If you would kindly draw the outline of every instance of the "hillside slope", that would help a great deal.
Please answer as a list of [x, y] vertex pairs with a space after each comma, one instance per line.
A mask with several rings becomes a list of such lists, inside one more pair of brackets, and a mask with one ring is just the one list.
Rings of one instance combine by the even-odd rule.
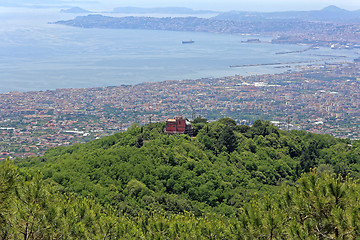
[[256, 121], [252, 127], [237, 125], [233, 120], [226, 118], [210, 123], [200, 118], [193, 123], [197, 136], [192, 138], [186, 135], [168, 135], [163, 132], [164, 124], [154, 123], [143, 127], [135, 126], [125, 132], [120, 133], [84, 144], [50, 149], [41, 157], [16, 161], [22, 171], [33, 174], [40, 170], [44, 174], [44, 178], [54, 181], [62, 192], [74, 192], [83, 196], [92, 196], [104, 205], [111, 205], [131, 215], [137, 215], [140, 209], [147, 210], [162, 210], [175, 213], [186, 211], [199, 215], [205, 212], [217, 212], [230, 215], [252, 198], [255, 193], [260, 196], [275, 193], [285, 183], [293, 185], [303, 172], [309, 172], [311, 168], [318, 167], [318, 171], [327, 171], [359, 178], [359, 143], [341, 139], [336, 139], [327, 135], [318, 135], [301, 131], [282, 131], [268, 122]]
[[278, 194], [261, 198], [254, 196], [250, 202], [239, 208], [237, 213], [230, 216], [206, 213], [197, 217], [187, 212], [172, 214], [162, 211], [140, 211], [137, 216], [131, 216], [110, 206], [105, 207], [90, 198], [80, 197], [75, 194], [58, 192], [51, 182], [43, 179], [42, 174], [38, 172], [33, 176], [22, 177], [17, 169], [9, 159], [0, 164], [0, 237], [4, 240], [27, 239], [124, 239], [249, 239], [358, 239], [360, 226], [360, 203], [359, 199], [360, 189], [359, 183], [348, 177], [335, 176], [325, 171], [312, 171], [301, 176], [294, 187], [284, 186]]

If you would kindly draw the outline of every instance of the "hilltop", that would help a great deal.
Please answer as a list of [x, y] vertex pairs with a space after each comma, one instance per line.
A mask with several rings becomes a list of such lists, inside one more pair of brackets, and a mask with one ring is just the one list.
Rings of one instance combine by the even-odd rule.
[[163, 132], [164, 124], [158, 123], [140, 127], [135, 125], [127, 131], [84, 144], [50, 149], [42, 157], [17, 160], [18, 169], [9, 159], [0, 165], [0, 234], [3, 239], [205, 239], [320, 239], [324, 237], [334, 239], [344, 236], [352, 239], [358, 236], [359, 222], [359, 202], [360, 184], [351, 178], [359, 179], [359, 142], [337, 139], [327, 135], [318, 135], [301, 131], [281, 131], [268, 122], [256, 121], [252, 127], [237, 124], [229, 117], [210, 123], [201, 117], [192, 121], [196, 138], [185, 135], [168, 135]]
[[315, 167], [340, 174], [359, 177], [357, 158], [358, 142], [351, 145], [348, 140], [337, 139], [328, 135], [320, 135], [298, 131], [289, 132], [280, 130], [268, 122], [256, 121], [252, 127], [237, 125], [233, 120], [226, 118], [207, 124], [205, 119], [198, 118], [192, 123], [197, 137], [190, 137], [186, 135], [168, 135], [163, 132], [164, 123], [153, 123], [143, 127], [135, 126], [124, 132], [83, 144], [66, 147], [51, 148], [42, 156], [17, 161], [18, 166], [28, 173], [43, 172], [45, 179], [50, 179], [66, 192], [74, 192], [80, 195], [93, 197], [102, 204], [115, 206], [128, 214], [135, 215], [141, 210], [159, 210], [175, 213], [186, 211], [196, 214], [215, 212], [231, 215], [256, 193], [261, 196], [277, 192], [284, 183], [293, 184], [304, 173]]
[[71, 7], [73, 8], [65, 9], [61, 9], [60, 12], [67, 13], [72, 13], [76, 14], [83, 13], [89, 13], [91, 12], [87, 10], [79, 7]]

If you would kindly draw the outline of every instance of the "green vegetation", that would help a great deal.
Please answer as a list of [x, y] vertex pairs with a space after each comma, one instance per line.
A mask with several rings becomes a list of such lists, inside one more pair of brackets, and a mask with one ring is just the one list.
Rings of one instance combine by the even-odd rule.
[[349, 175], [358, 179], [360, 166], [358, 161], [360, 150], [356, 141], [352, 146], [348, 140], [336, 139], [327, 135], [319, 135], [298, 131], [285, 132], [280, 130], [268, 122], [256, 121], [252, 127], [237, 125], [232, 119], [224, 118], [216, 122], [208, 123], [200, 118], [195, 120], [197, 136], [192, 138], [186, 135], [168, 135], [163, 132], [164, 123], [155, 123], [142, 127], [135, 125], [127, 131], [84, 144], [79, 144], [69, 147], [59, 147], [48, 150], [43, 156], [17, 161], [17, 165], [28, 174], [33, 175], [40, 170], [46, 179], [53, 180], [62, 192], [79, 194], [86, 197], [90, 196], [103, 205], [108, 205], [134, 216], [142, 210], [151, 211], [155, 210], [176, 213], [187, 211], [199, 216], [203, 213], [222, 213], [229, 215], [236, 213], [237, 209], [252, 198], [254, 193], [260, 196], [276, 193], [283, 184], [293, 185], [303, 172], [308, 172], [313, 168], [318, 167], [344, 176]]
[[193, 122], [197, 136], [177, 135], [168, 135], [163, 132], [164, 124], [155, 123], [142, 127], [135, 125], [127, 131], [84, 144], [50, 149], [42, 157], [15, 160], [17, 168], [8, 160], [0, 167], [0, 224], [2, 239], [189, 239], [353, 239], [360, 234], [359, 196], [360, 185], [352, 179], [359, 179], [360, 142], [334, 138], [327, 135], [318, 135], [301, 131], [282, 131], [268, 122], [256, 121], [252, 127], [237, 125], [232, 119], [226, 118], [210, 123], [201, 117]]
[[[360, 233], [360, 200], [360, 184], [350, 178], [335, 177], [327, 171], [302, 174], [295, 187], [283, 187], [282, 191], [274, 197], [260, 198], [256, 197], [239, 209], [238, 213], [230, 216], [225, 216], [221, 214], [205, 214], [199, 217], [187, 212], [176, 214], [153, 211], [145, 213], [143, 211], [136, 216], [132, 217], [110, 206], [105, 207], [97, 203], [93, 199], [81, 197], [73, 194], [60, 194], [51, 183], [43, 179], [41, 174], [37, 173], [32, 177], [21, 177], [18, 170], [8, 159], [0, 167], [0, 237], [5, 240], [20, 239], [167, 239], [357, 239]], [[138, 187], [143, 188], [139, 182], [132, 181], [132, 191]]]

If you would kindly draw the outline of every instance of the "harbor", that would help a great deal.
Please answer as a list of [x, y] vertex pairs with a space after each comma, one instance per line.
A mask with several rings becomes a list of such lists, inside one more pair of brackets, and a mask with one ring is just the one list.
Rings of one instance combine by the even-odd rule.
[[274, 53], [278, 55], [285, 54], [298, 53], [302, 53], [310, 50], [313, 49], [317, 48], [317, 46], [315, 45], [313, 45], [307, 48], [302, 50], [291, 51], [279, 52]]
[[232, 65], [228, 66], [231, 68], [251, 67], [260, 66], [272, 66], [281, 65], [298, 64], [302, 64], [318, 62], [330, 61], [343, 58], [345, 58], [348, 56], [338, 56], [334, 57], [328, 58], [316, 60], [302, 61], [284, 62], [267, 63], [253, 64], [234, 65]]

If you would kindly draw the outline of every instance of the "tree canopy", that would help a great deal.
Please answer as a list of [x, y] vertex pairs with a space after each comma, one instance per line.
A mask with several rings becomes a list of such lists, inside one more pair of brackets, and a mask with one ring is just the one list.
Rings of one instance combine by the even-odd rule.
[[359, 143], [343, 139], [337, 139], [327, 135], [320, 135], [298, 131], [283, 131], [265, 121], [256, 121], [253, 126], [234, 125], [232, 119], [220, 119], [219, 121], [208, 123], [203, 120], [199, 121], [204, 124], [195, 138], [184, 135], [169, 135], [163, 132], [164, 123], [154, 123], [141, 127], [136, 125], [124, 132], [83, 144], [50, 149], [43, 156], [16, 160], [16, 163], [24, 174], [34, 175], [39, 171], [43, 173], [43, 178], [50, 181], [65, 193], [75, 193], [82, 196], [93, 198], [104, 206], [111, 206], [135, 217], [141, 210], [150, 211], [156, 210], [177, 213], [187, 211], [199, 216], [205, 213], [222, 213], [229, 215], [237, 213], [239, 208], [252, 199], [254, 195], [265, 196], [277, 193], [283, 184], [293, 185], [302, 174], [308, 172], [313, 168], [327, 169], [336, 174], [348, 175], [355, 178], [359, 178]]
[[229, 118], [210, 123], [200, 118], [195, 124], [201, 124], [195, 138], [184, 135], [169, 135], [163, 132], [164, 123], [154, 123], [141, 127], [135, 124], [127, 131], [83, 144], [49, 149], [43, 156], [0, 162], [0, 239], [181, 239], [356, 239], [360, 234], [359, 196], [360, 142], [299, 131], [282, 131], [266, 121], [257, 121], [251, 126], [237, 125]]
[[[303, 173], [293, 186], [282, 186], [278, 194], [264, 197], [254, 196], [249, 202], [238, 208], [238, 213], [226, 216], [222, 213], [205, 213], [201, 217], [185, 211], [177, 214], [170, 214], [165, 211], [141, 211], [136, 216], [132, 216], [111, 206], [103, 206], [90, 197], [84, 197], [71, 193], [63, 193], [50, 181], [44, 180], [44, 176], [39, 171], [32, 176], [24, 176], [9, 159], [0, 164], [0, 196], [2, 200], [0, 204], [0, 237], [5, 240], [26, 239], [130, 239], [303, 239], [357, 239], [360, 233], [360, 204], [359, 200], [360, 186], [358, 182], [349, 177], [343, 177], [330, 172], [326, 169], [313, 170], [308, 173]], [[134, 196], [145, 194], [148, 190], [144, 184], [136, 180], [131, 180], [126, 187], [127, 194]]]

